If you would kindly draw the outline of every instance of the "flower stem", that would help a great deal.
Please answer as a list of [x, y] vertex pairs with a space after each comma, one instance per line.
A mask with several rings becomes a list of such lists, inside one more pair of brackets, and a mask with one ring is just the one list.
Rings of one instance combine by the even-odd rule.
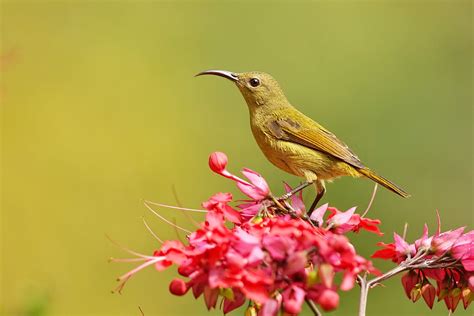
[[315, 316], [322, 316], [322, 314], [317, 307], [314, 302], [309, 299], [306, 299], [306, 302], [310, 308], [314, 315]]
[[360, 300], [359, 307], [359, 316], [366, 316], [366, 311], [368, 295], [369, 290], [376, 285], [381, 282], [391, 277], [408, 269], [406, 265], [402, 263], [402, 264], [380, 276], [379, 276], [369, 281], [368, 282], [365, 274], [362, 278], [360, 275], [358, 278], [361, 288]]

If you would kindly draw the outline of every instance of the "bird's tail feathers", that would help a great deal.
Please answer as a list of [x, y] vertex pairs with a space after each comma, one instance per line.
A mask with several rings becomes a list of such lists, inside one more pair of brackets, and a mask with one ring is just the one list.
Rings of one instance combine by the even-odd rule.
[[383, 177], [376, 174], [376, 173], [369, 169], [365, 168], [362, 168], [358, 170], [358, 171], [365, 176], [381, 185], [395, 193], [405, 198], [410, 197], [410, 194], [409, 194], [395, 184]]

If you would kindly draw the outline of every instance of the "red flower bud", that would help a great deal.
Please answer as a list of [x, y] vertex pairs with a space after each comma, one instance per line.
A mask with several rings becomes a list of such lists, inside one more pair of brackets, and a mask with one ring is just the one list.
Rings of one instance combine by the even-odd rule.
[[224, 153], [220, 152], [213, 152], [209, 157], [209, 165], [210, 169], [218, 174], [222, 174], [225, 170], [228, 162], [227, 156]]
[[169, 288], [170, 292], [175, 295], [180, 296], [185, 295], [188, 290], [187, 284], [182, 280], [180, 279], [175, 279], [170, 283]]
[[423, 298], [430, 309], [432, 309], [434, 302], [436, 294], [436, 290], [434, 286], [433, 285], [429, 283], [425, 283], [422, 287], [421, 289], [421, 293], [423, 297]]
[[402, 284], [405, 291], [405, 293], [409, 299], [412, 299], [412, 294], [411, 296], [412, 291], [417, 283], [418, 283], [418, 277], [417, 273], [412, 270], [411, 270], [405, 274], [401, 279]]
[[325, 311], [329, 311], [333, 310], [337, 308], [339, 303], [339, 296], [334, 290], [326, 289], [321, 293], [321, 294], [318, 299], [318, 303]]

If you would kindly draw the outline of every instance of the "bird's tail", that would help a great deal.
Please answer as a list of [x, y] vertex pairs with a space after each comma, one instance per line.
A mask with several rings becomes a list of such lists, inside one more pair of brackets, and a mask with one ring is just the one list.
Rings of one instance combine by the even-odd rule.
[[405, 198], [410, 197], [410, 194], [409, 194], [395, 184], [381, 176], [377, 175], [376, 173], [369, 169], [365, 168], [360, 168], [362, 169], [358, 169], [359, 172], [368, 178], [374, 181], [395, 193]]

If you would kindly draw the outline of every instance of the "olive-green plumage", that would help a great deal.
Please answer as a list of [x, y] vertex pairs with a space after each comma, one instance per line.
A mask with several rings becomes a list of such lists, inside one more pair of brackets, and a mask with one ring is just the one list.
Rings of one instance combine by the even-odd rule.
[[290, 104], [276, 80], [268, 74], [260, 72], [232, 73], [225, 71], [212, 70], [203, 72], [197, 75], [211, 74], [221, 76], [234, 81], [241, 92], [249, 108], [251, 129], [257, 143], [269, 161], [281, 169], [291, 174], [305, 178], [309, 182], [316, 183], [318, 194], [325, 191], [324, 181], [334, 179], [341, 176], [359, 177], [364, 176], [376, 182], [403, 197], [409, 196], [406, 192], [388, 180], [378, 175], [362, 164], [359, 158], [341, 141], [333, 134], [325, 128], [300, 112]]

